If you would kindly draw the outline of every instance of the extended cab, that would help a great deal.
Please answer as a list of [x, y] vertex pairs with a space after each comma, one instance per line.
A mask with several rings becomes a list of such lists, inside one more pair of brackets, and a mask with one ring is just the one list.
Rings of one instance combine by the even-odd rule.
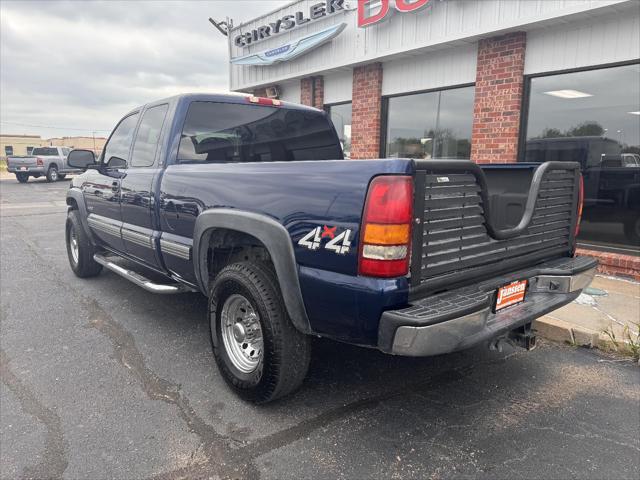
[[80, 172], [80, 170], [70, 167], [67, 162], [67, 157], [71, 149], [67, 147], [48, 146], [46, 147], [36, 147], [32, 150], [31, 155], [25, 156], [9, 156], [7, 159], [7, 170], [16, 175], [17, 180], [21, 183], [27, 183], [30, 176], [36, 178], [45, 175], [48, 182], [53, 182], [64, 179], [67, 174]]
[[257, 97], [200, 94], [179, 96], [145, 105], [127, 114], [114, 129], [99, 159], [89, 151], [71, 151], [69, 163], [86, 171], [72, 180], [67, 197], [66, 243], [71, 267], [80, 278], [99, 274], [103, 266], [149, 291], [162, 294], [197, 291], [208, 297], [211, 340], [216, 361], [226, 381], [241, 397], [263, 403], [293, 391], [304, 379], [310, 358], [310, 336], [322, 336], [405, 356], [433, 356], [504, 339], [532, 348], [535, 338], [531, 330], [532, 320], [572, 301], [591, 280], [597, 264], [592, 259], [574, 256], [582, 199], [579, 165], [567, 162], [482, 166], [469, 161], [392, 159], [344, 161], [338, 136], [324, 111]]

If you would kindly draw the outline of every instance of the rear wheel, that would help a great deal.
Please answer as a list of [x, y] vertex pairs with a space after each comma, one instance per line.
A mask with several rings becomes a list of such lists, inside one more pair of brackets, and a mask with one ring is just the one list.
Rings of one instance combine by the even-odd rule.
[[49, 168], [46, 175], [47, 182], [54, 182], [58, 180], [59, 176], [57, 168], [55, 165], [53, 165], [49, 167]]
[[18, 182], [21, 183], [27, 183], [29, 178], [29, 175], [26, 173], [16, 173], [16, 177]]
[[209, 294], [209, 313], [211, 338], [216, 362], [226, 382], [242, 398], [257, 403], [269, 402], [292, 392], [300, 386], [307, 372], [310, 358], [310, 339], [295, 329], [287, 313], [275, 275], [267, 266], [249, 262], [242, 262], [226, 266], [212, 283]]
[[99, 274], [102, 269], [102, 265], [98, 264], [93, 258], [95, 250], [84, 230], [80, 221], [78, 210], [71, 210], [68, 214], [66, 225], [66, 244], [69, 262], [72, 269], [77, 276], [83, 278], [95, 276]]

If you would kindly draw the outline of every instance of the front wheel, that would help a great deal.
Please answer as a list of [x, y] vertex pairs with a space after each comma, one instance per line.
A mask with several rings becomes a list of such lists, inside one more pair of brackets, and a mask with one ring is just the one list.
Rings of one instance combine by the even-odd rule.
[[310, 359], [310, 339], [295, 329], [286, 310], [275, 275], [271, 269], [261, 264], [242, 262], [227, 266], [218, 275], [211, 286], [209, 294], [209, 309], [210, 331], [215, 360], [226, 382], [241, 398], [256, 403], [265, 403], [291, 393], [300, 386], [306, 375]]
[[47, 172], [46, 176], [47, 182], [53, 182], [57, 181], [59, 176], [58, 173], [57, 167], [53, 166], [50, 166]]
[[83, 278], [95, 276], [101, 272], [102, 266], [95, 261], [93, 257], [95, 250], [82, 226], [77, 209], [69, 211], [66, 223], [66, 244], [69, 262], [72, 269], [76, 276]]
[[16, 173], [16, 177], [18, 182], [21, 183], [27, 183], [29, 178], [29, 175], [26, 173]]

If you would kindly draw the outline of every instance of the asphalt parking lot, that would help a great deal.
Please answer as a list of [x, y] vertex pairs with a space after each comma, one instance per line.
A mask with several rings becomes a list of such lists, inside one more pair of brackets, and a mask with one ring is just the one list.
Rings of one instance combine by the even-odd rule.
[[205, 299], [201, 295], [154, 296], [107, 272], [87, 281], [76, 278], [68, 266], [64, 244], [65, 196], [68, 181], [48, 184], [40, 180], [21, 185], [12, 178], [0, 180], [1, 249], [0, 472], [1, 478], [274, 478], [583, 478], [640, 479], [640, 369], [627, 360], [602, 356], [596, 352], [543, 342], [535, 351], [510, 350], [499, 353], [480, 348], [454, 355], [423, 359], [394, 358], [372, 351], [325, 341], [316, 341], [309, 376], [300, 392], [275, 404], [257, 407], [241, 402], [227, 389], [215, 366], [210, 350]]

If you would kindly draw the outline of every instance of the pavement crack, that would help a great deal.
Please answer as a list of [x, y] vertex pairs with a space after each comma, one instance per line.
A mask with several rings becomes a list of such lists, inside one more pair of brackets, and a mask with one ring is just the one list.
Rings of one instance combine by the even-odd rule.
[[[293, 426], [263, 437], [253, 442], [228, 452], [226, 459], [229, 464], [227, 469], [223, 470], [222, 478], [241, 478], [246, 479], [259, 478], [259, 473], [255, 465], [256, 459], [275, 450], [289, 445], [301, 439], [306, 438], [315, 431], [359, 413], [377, 408], [386, 401], [396, 398], [401, 398], [409, 393], [422, 392], [430, 389], [436, 384], [440, 386], [458, 381], [471, 374], [474, 370], [475, 366], [469, 365], [443, 372], [425, 381], [419, 381], [406, 384], [403, 388], [372, 397], [359, 400], [329, 410]], [[208, 461], [189, 467], [185, 467], [159, 475], [154, 479], [178, 479], [209, 478], [212, 466]]]
[[198, 415], [190, 404], [189, 399], [182, 393], [179, 385], [161, 377], [147, 367], [144, 357], [138, 349], [133, 335], [117, 322], [92, 299], [86, 299], [84, 303], [90, 314], [91, 319], [89, 325], [108, 338], [114, 351], [116, 360], [139, 381], [140, 386], [149, 399], [161, 401], [175, 406], [178, 410], [178, 414], [187, 425], [190, 431], [199, 437], [208, 458], [219, 458], [229, 451], [234, 441], [228, 437], [221, 435]]
[[60, 418], [56, 412], [42, 404], [35, 394], [12, 372], [9, 365], [10, 361], [4, 350], [0, 349], [0, 378], [2, 382], [15, 395], [24, 411], [33, 416], [44, 425], [46, 430], [44, 451], [41, 461], [31, 467], [26, 467], [21, 476], [28, 478], [48, 478], [57, 479], [62, 477], [68, 465], [67, 454], [68, 446], [64, 436], [63, 426]]

